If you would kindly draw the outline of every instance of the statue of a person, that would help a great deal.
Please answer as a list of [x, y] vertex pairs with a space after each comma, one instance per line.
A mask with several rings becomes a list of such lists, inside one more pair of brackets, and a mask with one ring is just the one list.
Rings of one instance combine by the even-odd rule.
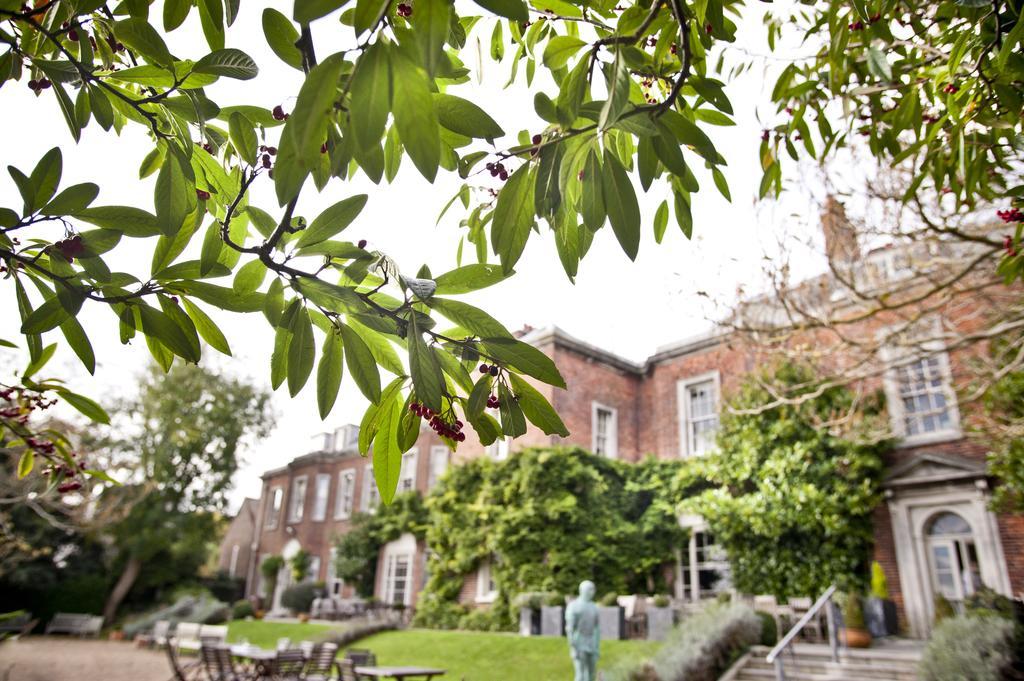
[[575, 671], [575, 681], [595, 681], [597, 663], [599, 655], [600, 639], [599, 617], [597, 608], [593, 601], [596, 588], [591, 580], [582, 581], [579, 587], [579, 598], [570, 603], [566, 610], [566, 631]]

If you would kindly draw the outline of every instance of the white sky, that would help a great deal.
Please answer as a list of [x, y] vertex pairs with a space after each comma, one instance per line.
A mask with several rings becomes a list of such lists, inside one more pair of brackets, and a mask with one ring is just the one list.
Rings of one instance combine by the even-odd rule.
[[[771, 120], [771, 73], [755, 66], [728, 87], [737, 127], [705, 129], [730, 165], [725, 170], [734, 202], [725, 202], [705, 175], [694, 201], [694, 239], [687, 242], [671, 219], [663, 244], [654, 244], [651, 223], [657, 203], [671, 194], [656, 181], [648, 195], [638, 192], [645, 223], [639, 256], [634, 264], [622, 253], [609, 227], [599, 232], [573, 286], [567, 281], [549, 235], [532, 236], [514, 278], [465, 300], [484, 307], [512, 329], [555, 324], [585, 340], [635, 360], [643, 360], [659, 346], [706, 330], [715, 311], [707, 300], [730, 301], [738, 287], [757, 290], [764, 256], [775, 251], [777, 235], [806, 220], [813, 209], [803, 192], [794, 192], [782, 202], [755, 202], [761, 173], [758, 157], [762, 116]], [[332, 181], [321, 195], [307, 182], [297, 212], [310, 218], [332, 203], [357, 192], [371, 195], [365, 210], [343, 236], [354, 241], [364, 238], [413, 274], [425, 261], [436, 275], [453, 267], [463, 211], [456, 204], [437, 228], [435, 217], [462, 183], [457, 174], [440, 171], [434, 185], [426, 183], [406, 158], [395, 184], [375, 186], [361, 174], [351, 182]], [[64, 148], [63, 186], [92, 180], [102, 187], [95, 205], [132, 204], [152, 211], [153, 176], [140, 183], [136, 169], [152, 145], [138, 125], [129, 125], [120, 138], [91, 124], [76, 148], [51, 92], [36, 98], [23, 83], [4, 85], [5, 117], [4, 161], [28, 172], [51, 145]], [[282, 386], [272, 401], [279, 417], [272, 436], [248, 448], [236, 480], [235, 506], [243, 496], [258, 496], [260, 473], [309, 451], [313, 434], [359, 419], [366, 403], [347, 376], [338, 403], [325, 424], [320, 421], [311, 384], [293, 400]], [[97, 352], [97, 376], [89, 376], [55, 331], [61, 349], [43, 373], [68, 377], [72, 388], [102, 401], [132, 394], [134, 379], [150, 359], [144, 341], [121, 347], [114, 317], [101, 304], [86, 303], [81, 318]], [[206, 90], [220, 106], [245, 103], [290, 108], [299, 83], [298, 73], [281, 63], [265, 46], [259, 18], [266, 3], [245, 2], [236, 25], [229, 30], [227, 46], [245, 49], [262, 68], [257, 80], [242, 82], [223, 79]], [[206, 348], [204, 362], [268, 386], [273, 335], [262, 314], [240, 315], [216, 311], [214, 317], [232, 343], [233, 359]], [[532, 110], [533, 94], [522, 83], [502, 91], [510, 66], [485, 62], [481, 79], [449, 91], [479, 103], [501, 123], [511, 140], [521, 127], [537, 133], [545, 125]], [[125, 240], [107, 264], [146, 279], [154, 240]], [[206, 50], [195, 15], [168, 39], [172, 51], [180, 56], [199, 58]], [[737, 44], [755, 53], [766, 54], [759, 2], [749, 4]], [[351, 31], [328, 16], [313, 25], [319, 57], [329, 54], [328, 44], [351, 38]], [[19, 324], [11, 282], [2, 282], [0, 337], [17, 340]], [[258, 181], [249, 202], [274, 212], [272, 181], [265, 177]], [[0, 181], [0, 204], [19, 210], [21, 203], [12, 181], [6, 175]], [[480, 38], [486, 55], [492, 23], [480, 22], [469, 39]], [[479, 75], [476, 61], [467, 55], [467, 65]], [[230, 286], [230, 278], [214, 282]]]

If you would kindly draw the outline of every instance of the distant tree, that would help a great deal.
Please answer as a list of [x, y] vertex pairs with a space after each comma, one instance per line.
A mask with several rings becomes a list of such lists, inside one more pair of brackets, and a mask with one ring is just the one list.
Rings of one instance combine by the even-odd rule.
[[266, 436], [274, 424], [267, 394], [246, 381], [193, 365], [182, 365], [165, 374], [154, 366], [142, 377], [138, 396], [121, 407], [116, 424], [101, 441], [109, 451], [113, 468], [126, 478], [122, 486], [104, 485], [97, 502], [98, 521], [113, 540], [113, 567], [119, 576], [110, 591], [104, 611], [105, 619], [110, 620], [129, 591], [141, 579], [151, 578], [158, 584], [195, 574], [206, 559], [206, 550], [218, 524], [218, 512], [225, 507], [232, 478], [239, 466], [239, 450], [244, 440]]
[[729, 558], [734, 585], [746, 593], [771, 593], [781, 597], [819, 594], [831, 583], [858, 584], [867, 578], [872, 532], [871, 514], [880, 500], [881, 453], [889, 446], [885, 440], [869, 444], [848, 429], [856, 427], [845, 417], [854, 402], [852, 392], [840, 387], [827, 388], [819, 394], [806, 386], [811, 379], [806, 369], [785, 364], [774, 371], [774, 385], [789, 384], [809, 398], [797, 404], [783, 403], [768, 409], [759, 408], [771, 399], [762, 382], [751, 378], [729, 402], [730, 410], [723, 411], [717, 453], [707, 462], [706, 472], [713, 487], [682, 504], [684, 509], [702, 515]]
[[1015, 367], [1019, 366], [1019, 356], [1024, 354], [1024, 346], [1019, 338], [1016, 342], [995, 343], [992, 350], [992, 361], [1002, 368], [1003, 373], [985, 394], [982, 412], [979, 416], [975, 434], [990, 446], [989, 467], [992, 474], [1001, 482], [994, 490], [993, 501], [996, 508], [1019, 512], [1024, 511], [1024, 369]]

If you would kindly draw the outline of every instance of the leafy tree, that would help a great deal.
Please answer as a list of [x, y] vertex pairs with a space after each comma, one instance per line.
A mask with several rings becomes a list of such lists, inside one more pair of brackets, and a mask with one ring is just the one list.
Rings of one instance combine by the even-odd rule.
[[702, 515], [729, 556], [734, 586], [744, 593], [773, 593], [779, 597], [819, 594], [832, 583], [858, 584], [866, 578], [872, 535], [871, 513], [880, 500], [881, 453], [889, 446], [884, 440], [868, 444], [854, 434], [838, 432], [830, 424], [851, 409], [854, 394], [843, 387], [828, 387], [818, 391], [806, 369], [788, 363], [762, 379], [798, 387], [793, 393], [806, 399], [783, 402], [767, 410], [760, 406], [774, 401], [757, 376], [747, 381], [732, 399], [722, 417], [717, 452], [706, 464], [713, 487], [683, 504], [685, 509]]
[[260, 564], [260, 572], [264, 579], [265, 591], [266, 607], [271, 607], [276, 589], [279, 571], [284, 566], [285, 562], [282, 556], [278, 555], [267, 556]]
[[268, 407], [270, 396], [246, 382], [193, 365], [183, 365], [166, 374], [154, 367], [143, 378], [137, 400], [123, 406], [124, 423], [118, 423], [105, 443], [115, 458], [115, 465], [124, 466], [128, 476], [123, 485], [107, 485], [98, 500], [98, 515], [113, 541], [115, 554], [113, 566], [119, 576], [108, 596], [104, 614], [109, 621], [133, 586], [153, 588], [195, 575], [206, 559], [208, 545], [216, 531], [232, 478], [239, 465], [238, 448], [247, 438], [265, 436], [274, 423]]
[[1001, 378], [993, 384], [985, 394], [982, 413], [978, 415], [978, 422], [973, 426], [974, 434], [992, 447], [989, 457], [989, 471], [1001, 481], [994, 491], [993, 498], [994, 506], [1004, 510], [1019, 511], [1024, 510], [1024, 370], [1010, 370], [1020, 351], [1017, 346], [1021, 343], [1021, 338], [1005, 339], [992, 344], [992, 359], [1000, 369]]

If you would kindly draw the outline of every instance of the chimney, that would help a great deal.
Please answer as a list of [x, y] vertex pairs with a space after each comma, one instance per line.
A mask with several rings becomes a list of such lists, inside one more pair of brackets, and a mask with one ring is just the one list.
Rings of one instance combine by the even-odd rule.
[[841, 265], [847, 265], [857, 262], [861, 257], [856, 231], [846, 215], [845, 208], [831, 193], [826, 200], [825, 206], [821, 214], [821, 226], [825, 241], [826, 254], [830, 263], [834, 267]]

